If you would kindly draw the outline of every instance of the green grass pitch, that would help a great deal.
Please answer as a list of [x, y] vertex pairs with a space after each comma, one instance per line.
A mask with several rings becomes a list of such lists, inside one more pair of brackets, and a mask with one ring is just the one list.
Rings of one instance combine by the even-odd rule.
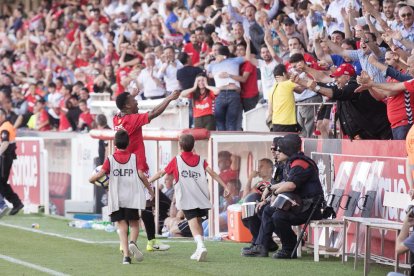
[[[347, 264], [342, 264], [339, 258], [322, 258], [319, 263], [313, 262], [313, 255], [304, 253], [302, 258], [295, 260], [276, 260], [271, 258], [248, 258], [240, 256], [240, 250], [245, 244], [227, 241], [221, 242], [206, 241], [206, 246], [208, 250], [207, 262], [199, 263], [189, 259], [195, 248], [195, 243], [189, 239], [168, 239], [162, 240], [172, 246], [167, 252], [144, 252], [144, 261], [140, 263], [134, 262], [130, 265], [121, 265], [122, 256], [119, 251], [118, 237], [116, 233], [109, 233], [97, 230], [72, 228], [68, 226], [68, 220], [40, 215], [18, 215], [13, 217], [9, 216], [3, 217], [0, 221], [0, 275], [49, 275], [55, 272], [70, 275], [221, 275], [336, 275], [363, 275], [363, 264], [360, 260], [357, 271], [353, 270], [353, 260], [349, 259]], [[370, 275], [385, 275], [393, 268], [379, 265], [372, 264]], [[10, 262], [10, 258], [50, 270], [44, 272], [26, 265]], [[138, 243], [139, 248], [144, 250], [147, 241], [145, 233], [141, 233]], [[40, 228], [38, 232], [30, 227], [34, 223], [38, 223]], [[50, 235], [41, 234], [44, 232]]]

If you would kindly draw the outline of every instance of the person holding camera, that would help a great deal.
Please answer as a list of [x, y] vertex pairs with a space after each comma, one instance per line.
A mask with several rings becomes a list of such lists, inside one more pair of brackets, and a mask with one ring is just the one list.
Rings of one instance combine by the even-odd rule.
[[[283, 181], [277, 184], [271, 186], [268, 192], [272, 192], [276, 197], [271, 205], [259, 204], [259, 209], [265, 205], [262, 216], [262, 222], [256, 244], [249, 252], [243, 252], [243, 256], [252, 256], [267, 257], [272, 241], [272, 233], [275, 232], [280, 239], [283, 248], [279, 250], [271, 257], [278, 259], [287, 259], [296, 258], [296, 252], [293, 252], [297, 241], [296, 235], [291, 226], [304, 224], [310, 215], [315, 220], [322, 219], [322, 214], [320, 208], [316, 208], [312, 215], [313, 209], [323, 194], [323, 190], [319, 178], [319, 173], [316, 163], [310, 158], [306, 156], [301, 151], [302, 139], [296, 134], [287, 134], [277, 142], [277, 148], [275, 148], [277, 161], [285, 164], [283, 174]], [[285, 199], [285, 205], [279, 207], [280, 199]], [[289, 209], [289, 202], [295, 201], [299, 204], [293, 204]]]

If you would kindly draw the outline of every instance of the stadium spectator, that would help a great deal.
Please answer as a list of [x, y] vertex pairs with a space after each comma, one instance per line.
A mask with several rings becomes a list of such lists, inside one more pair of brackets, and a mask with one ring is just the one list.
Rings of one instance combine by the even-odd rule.
[[342, 130], [351, 139], [390, 139], [392, 136], [390, 126], [386, 114], [386, 109], [385, 104], [374, 99], [368, 91], [359, 94], [355, 92], [358, 85], [355, 78], [355, 72], [352, 65], [348, 64], [342, 64], [332, 75], [335, 79], [335, 83], [327, 83], [302, 80], [296, 75], [292, 77], [293, 81], [297, 83], [313, 90], [327, 97], [337, 101], [339, 114], [338, 114]]
[[[306, 104], [297, 106], [297, 117], [298, 123], [302, 129], [301, 133], [303, 137], [311, 137], [314, 132], [315, 113], [313, 105], [305, 105], [311, 103], [318, 103], [322, 102], [321, 96], [311, 89], [308, 88], [299, 94], [297, 93], [294, 94], [296, 104]], [[306, 72], [310, 66], [306, 65], [308, 64], [305, 60], [304, 55], [298, 53], [291, 56], [289, 60], [291, 67], [292, 65], [293, 70], [289, 70], [294, 74], [299, 74], [300, 78], [305, 79], [309, 78]]]
[[205, 128], [209, 130], [216, 130], [216, 121], [214, 113], [216, 95], [220, 93], [220, 89], [208, 85], [207, 79], [204, 74], [200, 74], [196, 79], [192, 88], [186, 89], [181, 92], [180, 97], [187, 97], [193, 100], [193, 106], [194, 128]]
[[215, 107], [215, 114], [217, 130], [226, 131], [233, 131], [238, 130], [238, 120], [242, 107], [240, 95], [240, 82], [230, 76], [234, 75], [239, 76], [239, 66], [245, 61], [244, 57], [231, 58], [228, 47], [224, 46], [220, 46], [217, 51], [217, 54], [214, 61], [209, 64], [207, 68], [207, 71], [210, 76], [214, 77], [215, 85], [220, 91], [220, 92], [216, 98]]
[[167, 94], [169, 94], [176, 90], [180, 89], [179, 81], [177, 79], [177, 71], [183, 67], [183, 65], [180, 61], [175, 58], [175, 51], [173, 47], [170, 46], [165, 48], [164, 49], [165, 62], [161, 65], [161, 67], [158, 72], [158, 78], [164, 80]]
[[268, 112], [268, 116], [267, 120], [271, 125], [271, 130], [274, 132], [298, 132], [299, 130], [298, 124], [296, 118], [296, 111], [295, 104], [294, 91], [298, 92], [302, 92], [303, 88], [299, 87], [289, 79], [289, 75], [284, 64], [280, 64], [275, 67], [274, 72], [274, 78], [276, 79], [276, 83], [272, 92], [269, 99]]
[[155, 54], [146, 54], [145, 56], [146, 68], [142, 70], [137, 79], [139, 85], [142, 89], [143, 93], [143, 99], [160, 99], [165, 97], [166, 90], [165, 92], [164, 84], [161, 79], [157, 77], [158, 68], [155, 64]]

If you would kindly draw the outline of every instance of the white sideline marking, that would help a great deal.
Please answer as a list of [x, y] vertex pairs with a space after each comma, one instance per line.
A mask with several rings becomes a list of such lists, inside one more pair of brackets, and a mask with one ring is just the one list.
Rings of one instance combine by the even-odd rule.
[[0, 259], [16, 264], [22, 265], [39, 271], [50, 274], [51, 275], [62, 276], [66, 276], [69, 274], [65, 274], [48, 268], [38, 265], [27, 262], [4, 255], [0, 254]]
[[23, 227], [5, 223], [0, 223], [0, 225], [26, 231], [52, 236], [65, 239], [76, 241], [89, 244], [119, 244], [119, 241], [92, 241], [84, 239], [71, 237], [59, 234], [47, 232], [40, 230]]
[[[0, 222], [0, 225], [3, 226], [14, 228], [21, 230], [27, 231], [40, 234], [52, 236], [65, 239], [76, 241], [89, 244], [119, 244], [119, 241], [93, 241], [80, 238], [76, 238], [63, 235], [55, 233], [46, 232], [41, 230], [18, 226], [6, 223]], [[163, 239], [162, 242], [170, 243], [179, 242], [184, 242], [182, 243], [191, 242], [195, 242], [191, 239], [179, 240], [167, 240]]]

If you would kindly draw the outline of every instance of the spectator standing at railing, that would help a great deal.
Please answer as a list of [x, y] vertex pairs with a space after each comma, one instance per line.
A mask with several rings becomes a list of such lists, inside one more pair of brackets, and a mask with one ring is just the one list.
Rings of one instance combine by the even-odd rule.
[[[298, 104], [297, 109], [297, 117], [298, 123], [302, 129], [301, 133], [303, 137], [312, 137], [314, 131], [315, 125], [315, 105], [305, 105], [308, 104], [322, 103], [322, 97], [313, 90], [308, 88], [299, 94], [299, 93], [294, 94], [295, 99], [295, 103]], [[305, 60], [304, 55], [298, 53], [292, 55], [289, 60], [290, 64], [293, 68], [290, 73], [294, 74], [298, 74], [300, 78], [305, 79], [309, 78], [306, 72], [308, 66]]]
[[[130, 143], [127, 149], [130, 153], [135, 153], [138, 159], [138, 168], [147, 174], [149, 169], [146, 159], [145, 149], [142, 132], [142, 126], [149, 124], [151, 120], [162, 114], [171, 101], [178, 99], [179, 91], [174, 91], [171, 95], [167, 96], [163, 101], [148, 113], [140, 114], [138, 112], [138, 103], [134, 96], [127, 92], [121, 93], [116, 99], [116, 105], [121, 112], [114, 116], [113, 121], [114, 129], [118, 130], [122, 129], [126, 130], [130, 138]], [[142, 219], [144, 223], [148, 238], [147, 251], [162, 250], [168, 250], [169, 246], [161, 243], [155, 240], [155, 227], [154, 216], [152, 212], [152, 203], [147, 202], [147, 210], [142, 212]]]
[[290, 132], [297, 133], [300, 128], [298, 125], [296, 118], [296, 109], [295, 104], [294, 91], [298, 92], [302, 92], [304, 89], [292, 82], [289, 78], [289, 74], [286, 70], [285, 64], [278, 64], [274, 70], [274, 77], [276, 80], [273, 90], [269, 97], [268, 114], [267, 122], [271, 122], [271, 130], [274, 132]]
[[231, 58], [228, 47], [224, 46], [220, 46], [214, 61], [207, 66], [207, 71], [210, 77], [214, 77], [215, 85], [221, 91], [216, 98], [215, 107], [215, 113], [217, 130], [222, 131], [234, 131], [238, 130], [238, 120], [242, 107], [240, 95], [240, 82], [231, 76], [239, 76], [239, 68], [242, 63], [245, 62], [245, 58], [241, 57]]
[[283, 61], [277, 56], [272, 47], [268, 47], [267, 45], [262, 45], [260, 48], [260, 55], [261, 59], [257, 59], [251, 55], [250, 39], [245, 35], [246, 47], [246, 59], [253, 65], [260, 69], [263, 99], [268, 100], [274, 84], [275, 80], [273, 76], [273, 70], [278, 63]]
[[342, 64], [332, 75], [335, 79], [335, 83], [328, 83], [318, 82], [314, 80], [311, 81], [300, 79], [297, 74], [292, 76], [292, 80], [298, 84], [318, 92], [320, 94], [337, 101], [337, 109], [342, 131], [351, 139], [382, 139], [386, 140], [392, 137], [391, 129], [386, 114], [386, 109], [385, 104], [374, 99], [368, 91], [359, 94], [354, 92], [358, 87], [355, 77], [355, 71], [352, 65], [348, 64]]
[[182, 91], [180, 95], [182, 97], [187, 97], [193, 100], [193, 106], [194, 128], [205, 128], [209, 130], [216, 130], [216, 120], [214, 114], [215, 103], [216, 95], [221, 92], [218, 88], [214, 87], [208, 85], [207, 79], [204, 74], [200, 74], [196, 79], [192, 88], [187, 89]]
[[[387, 106], [387, 113], [391, 126], [394, 140], [404, 140], [406, 137], [409, 130], [413, 124], [414, 96], [406, 90], [403, 90], [397, 95], [390, 97], [385, 96], [376, 88], [369, 89], [372, 96], [373, 96], [378, 100], [383, 100]], [[391, 77], [393, 69], [400, 74], [405, 72], [406, 65], [400, 61], [399, 55], [389, 50], [385, 55], [385, 64], [379, 62], [372, 54], [369, 58], [370, 63], [380, 69], [387, 77], [387, 82], [394, 83], [404, 80], [404, 78], [395, 79]], [[414, 61], [414, 57], [407, 59], [407, 65], [411, 66]], [[410, 66], [409, 68], [410, 72], [412, 70]]]

